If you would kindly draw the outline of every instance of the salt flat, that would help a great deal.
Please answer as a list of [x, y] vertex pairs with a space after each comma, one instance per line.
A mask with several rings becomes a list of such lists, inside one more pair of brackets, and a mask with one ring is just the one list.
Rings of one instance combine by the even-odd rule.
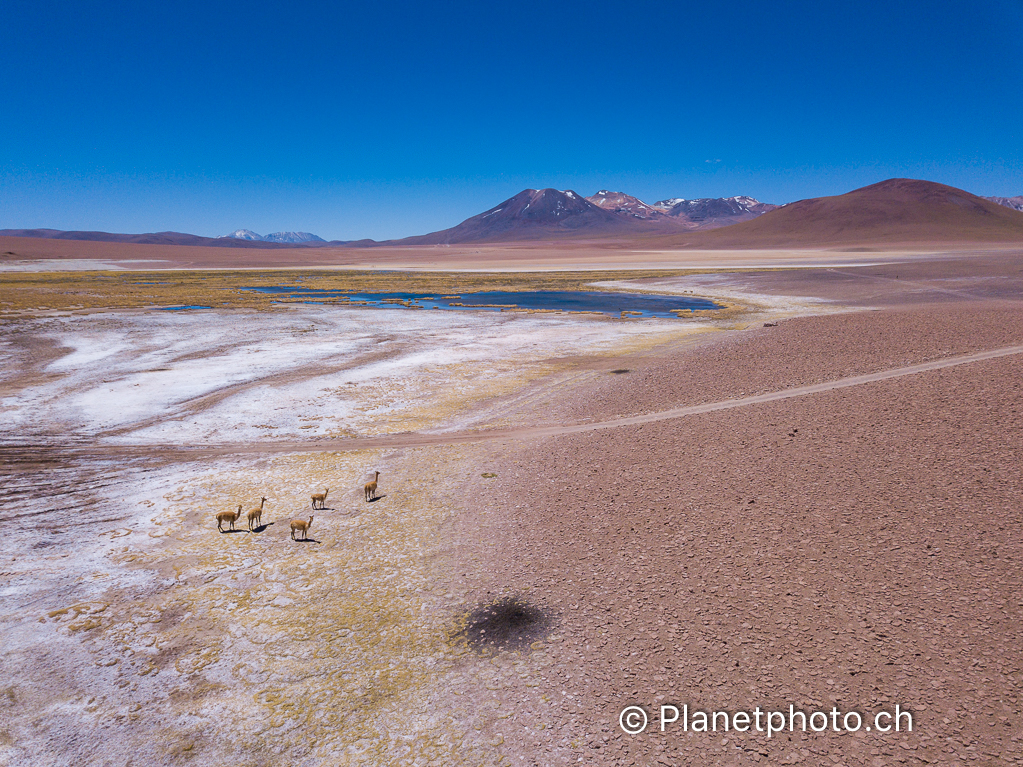
[[[466, 509], [456, 490], [481, 453], [472, 447], [387, 451], [345, 450], [346, 437], [508, 423], [566, 385], [608, 373], [593, 361], [680, 343], [714, 329], [714, 322], [665, 320], [615, 321], [596, 317], [297, 306], [273, 311], [112, 311], [23, 317], [5, 322], [0, 335], [0, 442], [9, 449], [2, 503], [0, 619], [7, 647], [0, 665], [12, 707], [3, 724], [0, 759], [12, 764], [78, 760], [172, 764], [188, 755], [198, 764], [248, 763], [386, 763], [417, 758], [500, 763], [494, 732], [495, 715], [450, 706], [430, 712], [430, 700], [466, 683], [465, 648], [451, 641], [463, 597], [450, 587], [445, 530]], [[161, 446], [313, 439], [338, 439], [338, 452], [180, 462], [164, 455]], [[243, 515], [234, 534], [218, 534], [213, 513], [257, 505], [267, 495], [263, 529], [250, 534]], [[361, 497], [361, 481], [374, 469], [381, 470], [382, 499], [369, 505]], [[288, 520], [315, 516], [308, 545], [290, 540]], [[120, 457], [89, 457], [88, 445], [122, 445]], [[326, 510], [310, 510], [309, 494], [330, 488]], [[226, 717], [236, 724], [226, 730], [215, 723]]]
[[[556, 369], [551, 360], [661, 343], [714, 327], [710, 322], [666, 320], [619, 322], [583, 317], [480, 312], [321, 309], [309, 307], [267, 313], [206, 311], [97, 313], [22, 320], [7, 325], [0, 348], [5, 393], [0, 403], [5, 422], [0, 439], [20, 439], [31, 435], [72, 434], [128, 444], [226, 442], [280, 438], [356, 436], [435, 427], [445, 418]], [[38, 365], [34, 375], [24, 376], [31, 347], [50, 348], [52, 359]]]

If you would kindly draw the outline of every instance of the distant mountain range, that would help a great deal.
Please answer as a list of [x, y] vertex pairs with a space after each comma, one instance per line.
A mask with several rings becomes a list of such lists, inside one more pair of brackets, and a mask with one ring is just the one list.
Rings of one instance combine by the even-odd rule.
[[[325, 242], [312, 234], [310, 240], [294, 242], [283, 240], [252, 239], [229, 236], [212, 238], [172, 231], [136, 234], [113, 233], [97, 231], [67, 231], [48, 229], [0, 229], [0, 236], [25, 237], [67, 240], [186, 246], [279, 249], [283, 248], [306, 247], [340, 246], [351, 245], [348, 241], [339, 241]], [[283, 235], [306, 233], [277, 233]]]
[[1023, 196], [1015, 196], [1013, 197], [985, 197], [984, 199], [994, 202], [1002, 206], [1011, 208], [1015, 210], [1023, 212]]
[[323, 239], [313, 234], [305, 232], [279, 232], [273, 233], [263, 236], [247, 229], [239, 229], [227, 235], [222, 235], [218, 239], [230, 238], [251, 241], [295, 244], [300, 243], [316, 242], [325, 243]]
[[674, 198], [659, 201], [650, 205], [635, 197], [619, 192], [600, 191], [586, 200], [601, 208], [645, 220], [655, 220], [661, 217], [673, 218], [682, 223], [690, 230], [717, 228], [757, 217], [780, 206], [761, 202], [747, 196], [725, 198], [700, 198], [696, 199]]
[[602, 190], [590, 197], [583, 197], [573, 190], [526, 189], [494, 207], [449, 229], [396, 241], [391, 244], [412, 245], [454, 244], [474, 242], [606, 237], [666, 234], [717, 228], [752, 219], [778, 207], [747, 197], [686, 199], [678, 198], [661, 201], [652, 205], [625, 193]]
[[689, 200], [676, 198], [655, 203], [653, 208], [664, 211], [666, 215], [691, 223], [693, 229], [703, 229], [718, 228], [754, 218], [776, 209], [781, 206], [773, 204], [760, 202], [748, 196], [739, 196], [727, 198], [705, 198]]
[[743, 196], [724, 198], [670, 198], [650, 204], [625, 193], [602, 190], [587, 198], [571, 190], [528, 189], [453, 227], [429, 234], [381, 242], [369, 240], [328, 242], [307, 232], [278, 232], [264, 236], [243, 228], [216, 238], [173, 232], [131, 234], [43, 229], [0, 229], [3, 236], [175, 245], [272, 248], [415, 246], [541, 240], [640, 240], [663, 247], [785, 247], [877, 242], [910, 242], [1023, 241], [1023, 196], [982, 198], [956, 188], [932, 182], [907, 179], [890, 179], [840, 196], [808, 199], [780, 206]]
[[761, 202], [746, 196], [695, 199], [673, 198], [650, 204], [624, 193], [605, 190], [585, 199], [571, 190], [529, 189], [450, 229], [387, 243], [395, 245], [425, 245], [570, 239], [575, 241], [621, 239], [663, 247], [781, 247], [855, 245], [870, 243], [1010, 242], [1023, 241], [1023, 216], [1017, 205], [1023, 197], [985, 199], [950, 186], [922, 180], [892, 179], [842, 195], [804, 200], [780, 206]]
[[698, 239], [658, 238], [657, 244], [665, 247], [692, 246], [703, 248], [755, 247], [769, 248], [790, 247], [833, 247], [859, 245], [899, 245], [986, 242], [1023, 243], [1023, 212], [950, 186], [928, 181], [908, 179], [890, 179], [841, 195], [803, 200], [788, 204], [752, 220], [698, 234]]

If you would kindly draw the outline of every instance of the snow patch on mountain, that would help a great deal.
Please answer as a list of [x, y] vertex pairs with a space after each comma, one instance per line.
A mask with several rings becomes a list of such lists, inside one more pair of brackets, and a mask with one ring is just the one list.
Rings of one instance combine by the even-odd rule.
[[662, 216], [661, 212], [636, 197], [624, 193], [605, 190], [600, 190], [594, 195], [585, 199], [603, 209], [645, 220]]
[[264, 241], [280, 243], [295, 243], [315, 241], [324, 242], [322, 238], [307, 232], [277, 232], [269, 234], [264, 237]]
[[993, 196], [984, 198], [997, 204], [1023, 212], [1023, 195], [1019, 196], [1009, 197], [1001, 197]]
[[239, 229], [229, 234], [218, 237], [218, 239], [226, 238], [230, 238], [254, 241], [264, 241], [264, 237], [248, 229]]
[[322, 238], [307, 232], [278, 232], [269, 234], [264, 236], [247, 229], [239, 229], [229, 234], [220, 236], [219, 238], [230, 238], [255, 241], [282, 243], [325, 242]]

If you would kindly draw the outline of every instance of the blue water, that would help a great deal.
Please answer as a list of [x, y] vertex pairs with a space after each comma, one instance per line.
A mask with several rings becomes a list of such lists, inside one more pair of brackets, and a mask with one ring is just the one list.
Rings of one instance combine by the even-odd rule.
[[454, 294], [432, 293], [362, 293], [288, 286], [241, 288], [261, 293], [284, 296], [295, 299], [306, 299], [303, 303], [313, 303], [307, 299], [324, 298], [341, 298], [379, 308], [408, 308], [400, 302], [423, 309], [500, 311], [506, 309], [558, 310], [568, 312], [597, 312], [616, 317], [623, 311], [639, 313], [630, 316], [644, 317], [675, 318], [674, 310], [714, 310], [722, 307], [710, 300], [695, 297], [588, 291], [491, 291], [462, 294], [454, 298]]
[[197, 305], [178, 305], [180, 306], [156, 307], [155, 310], [170, 311], [178, 311], [204, 309], [211, 309], [211, 306]]

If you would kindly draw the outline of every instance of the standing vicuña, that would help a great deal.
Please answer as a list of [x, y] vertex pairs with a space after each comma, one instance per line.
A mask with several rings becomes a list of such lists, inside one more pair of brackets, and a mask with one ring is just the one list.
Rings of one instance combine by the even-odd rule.
[[329, 489], [327, 487], [322, 494], [314, 494], [311, 496], [312, 500], [312, 508], [315, 509], [319, 508], [321, 509], [325, 508], [325, 502]]
[[221, 512], [216, 515], [219, 531], [224, 533], [223, 524], [228, 522], [230, 526], [230, 530], [234, 530], [234, 524], [241, 515], [242, 505], [239, 504], [237, 512]]
[[296, 535], [296, 531], [302, 532], [302, 538], [307, 540], [308, 534], [308, 530], [313, 521], [313, 516], [310, 516], [308, 522], [301, 520], [293, 520], [291, 523], [291, 537], [293, 540], [297, 540]]
[[377, 491], [378, 483], [380, 472], [376, 470], [374, 480], [365, 484], [364, 488], [365, 498], [368, 501], [375, 499]]
[[253, 508], [247, 512], [248, 525], [250, 533], [253, 529], [254, 523], [257, 528], [261, 525], [261, 514], [267, 497], [261, 497], [261, 503], [259, 508]]

